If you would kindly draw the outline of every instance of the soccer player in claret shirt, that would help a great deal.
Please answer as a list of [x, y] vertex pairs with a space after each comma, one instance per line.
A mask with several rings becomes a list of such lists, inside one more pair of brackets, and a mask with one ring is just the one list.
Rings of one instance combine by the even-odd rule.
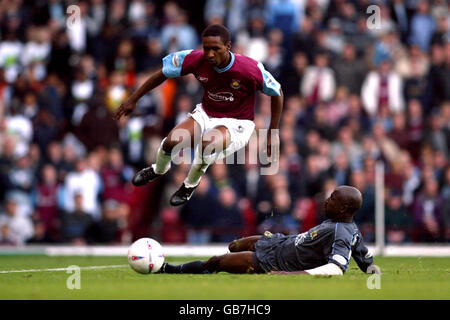
[[[156, 163], [136, 173], [132, 181], [135, 186], [141, 186], [167, 173], [171, 165], [173, 148], [195, 148], [194, 160], [187, 177], [181, 187], [171, 196], [170, 203], [174, 206], [182, 205], [189, 200], [207, 169], [212, 163], [229, 155], [246, 146], [255, 128], [254, 115], [255, 96], [258, 89], [271, 97], [271, 119], [267, 137], [267, 155], [270, 161], [272, 145], [277, 145], [278, 141], [271, 141], [272, 135], [278, 140], [278, 134], [271, 135], [272, 129], [278, 129], [283, 103], [283, 94], [279, 83], [264, 68], [262, 64], [248, 57], [231, 52], [230, 34], [227, 28], [221, 25], [211, 25], [202, 32], [203, 50], [186, 50], [172, 53], [163, 58], [163, 66], [151, 75], [147, 81], [122, 103], [114, 116], [116, 120], [133, 112], [139, 99], [149, 91], [160, 85], [167, 79], [186, 75], [192, 72], [203, 87], [204, 94], [201, 102], [188, 117], [174, 128], [162, 142], [157, 153]], [[179, 141], [181, 132], [189, 132], [190, 141]]]

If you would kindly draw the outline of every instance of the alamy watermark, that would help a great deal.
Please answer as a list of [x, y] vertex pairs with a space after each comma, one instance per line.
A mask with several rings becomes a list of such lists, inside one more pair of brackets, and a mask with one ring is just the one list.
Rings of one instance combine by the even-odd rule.
[[75, 265], [70, 265], [67, 269], [66, 273], [71, 274], [67, 279], [66, 281], [66, 285], [67, 289], [72, 290], [76, 289], [79, 290], [81, 289], [81, 270], [79, 266]]
[[366, 12], [368, 14], [372, 14], [367, 18], [366, 22], [366, 25], [369, 30], [377, 29], [381, 29], [381, 10], [379, 6], [377, 5], [370, 5], [369, 7], [368, 5]]
[[68, 29], [72, 29], [73, 28], [79, 23], [80, 23], [81, 17], [81, 10], [79, 6], [77, 5], [71, 5], [67, 7], [66, 12], [68, 15], [67, 19], [66, 20], [66, 25]]
[[[235, 137], [235, 141], [231, 141], [228, 146], [224, 149], [222, 143], [223, 135], [221, 131], [213, 128], [207, 131], [207, 133], [200, 137], [195, 134], [193, 140], [189, 130], [176, 128], [171, 133], [171, 137], [172, 141], [178, 141], [171, 151], [172, 161], [175, 165], [184, 164], [200, 164], [209, 158], [213, 158], [215, 163], [260, 165], [260, 175], [273, 175], [278, 173], [280, 152], [279, 147], [279, 129], [261, 129], [253, 132], [248, 141], [236, 141], [240, 139]], [[191, 152], [187, 152], [190, 148], [191, 141], [198, 141], [193, 158]], [[235, 144], [242, 144], [242, 147], [235, 147]], [[202, 145], [207, 145], [201, 149]], [[270, 145], [267, 141], [270, 140]], [[217, 141], [221, 143], [214, 143]]]
[[369, 290], [374, 290], [372, 289], [380, 290], [381, 288], [381, 271], [379, 267], [375, 265], [372, 265], [368, 267], [367, 273], [372, 273], [372, 275], [367, 278], [366, 285]]

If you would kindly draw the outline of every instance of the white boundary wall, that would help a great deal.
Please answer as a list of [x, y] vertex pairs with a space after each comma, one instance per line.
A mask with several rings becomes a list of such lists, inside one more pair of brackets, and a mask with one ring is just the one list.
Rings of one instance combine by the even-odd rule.
[[[48, 246], [31, 245], [27, 246], [0, 246], [0, 256], [5, 255], [36, 255], [59, 256], [127, 256], [128, 246]], [[450, 245], [415, 245], [388, 245], [384, 247], [382, 254], [385, 256], [398, 257], [402, 256], [419, 257], [450, 257]], [[161, 243], [167, 257], [179, 257], [183, 256], [200, 257], [207, 257], [224, 254], [228, 252], [227, 244], [222, 244], [200, 245], [199, 246], [183, 244], [178, 245]], [[375, 255], [380, 255], [381, 252], [373, 245], [368, 245], [369, 250]]]

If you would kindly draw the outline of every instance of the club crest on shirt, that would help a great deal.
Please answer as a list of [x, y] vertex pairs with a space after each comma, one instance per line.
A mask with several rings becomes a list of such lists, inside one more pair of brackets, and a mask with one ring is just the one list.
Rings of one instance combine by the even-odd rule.
[[311, 239], [314, 239], [318, 234], [318, 230], [316, 229], [317, 230], [313, 230], [310, 234]]
[[240, 87], [240, 81], [235, 79], [232, 79], [232, 81], [230, 85], [233, 89], [239, 89]]

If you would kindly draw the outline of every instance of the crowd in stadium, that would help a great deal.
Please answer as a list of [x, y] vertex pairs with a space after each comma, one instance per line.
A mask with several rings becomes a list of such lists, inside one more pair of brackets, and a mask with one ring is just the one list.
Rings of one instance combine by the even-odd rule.
[[[230, 241], [240, 236], [271, 232], [300, 233], [325, 220], [321, 204], [336, 186], [346, 184], [356, 186], [363, 194], [363, 206], [355, 218], [367, 242], [374, 242], [375, 196], [375, 166], [378, 160], [385, 164], [385, 205], [386, 239], [389, 243], [450, 241], [450, 4], [445, 0], [375, 1], [375, 11], [366, 11], [372, 0], [206, 0], [190, 6], [187, 1], [107, 0], [77, 1], [56, 1], [0, 0], [0, 224], [0, 244], [49, 243], [127, 243], [139, 237], [150, 236], [165, 242], [205, 243]], [[192, 75], [168, 81], [142, 98], [134, 115], [116, 122], [111, 116], [124, 99], [140, 86], [168, 53], [201, 47], [200, 35], [203, 28], [212, 23], [225, 24], [232, 33], [232, 51], [257, 59], [282, 85], [285, 101], [280, 128], [281, 147], [278, 174], [262, 176], [259, 164], [214, 164], [203, 178], [190, 201], [180, 208], [170, 207], [168, 199], [181, 184], [189, 168], [188, 164], [174, 165], [168, 175], [144, 187], [135, 188], [129, 183], [134, 173], [153, 162], [162, 138], [201, 101], [202, 87]], [[270, 98], [260, 94], [255, 107], [256, 129], [266, 129], [270, 120]], [[65, 11], [70, 4], [77, 5], [82, 16], [73, 24]], [[252, 139], [246, 153], [255, 152]]]

